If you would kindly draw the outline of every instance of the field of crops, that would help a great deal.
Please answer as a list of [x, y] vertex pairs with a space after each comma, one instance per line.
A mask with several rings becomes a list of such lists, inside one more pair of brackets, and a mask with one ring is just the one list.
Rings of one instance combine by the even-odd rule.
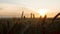
[[36, 19], [27, 18], [23, 19], [19, 18], [0, 18], [0, 34], [56, 34], [56, 33], [60, 34], [59, 31], [60, 33], [60, 18], [55, 20], [56, 21], [52, 21], [52, 18], [46, 19], [44, 22], [43, 19], [36, 18]]

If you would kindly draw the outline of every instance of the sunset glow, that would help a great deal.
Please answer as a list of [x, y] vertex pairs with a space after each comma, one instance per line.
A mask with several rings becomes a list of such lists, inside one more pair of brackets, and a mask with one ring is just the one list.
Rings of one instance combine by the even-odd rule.
[[38, 12], [40, 15], [40, 16], [44, 17], [44, 16], [47, 12], [49, 10], [45, 9], [39, 9]]
[[[47, 17], [50, 17], [48, 18], [53, 17], [56, 15], [56, 14], [60, 12], [60, 0], [0, 0], [0, 16], [8, 16], [8, 17], [13, 15], [13, 17], [17, 17], [15, 16], [20, 17], [22, 16], [20, 16], [23, 10], [24, 12], [25, 17], [26, 16], [30, 16], [30, 13], [34, 13], [36, 17], [39, 17], [41, 15], [43, 18], [46, 13]], [[49, 9], [49, 10], [48, 11], [48, 9]]]

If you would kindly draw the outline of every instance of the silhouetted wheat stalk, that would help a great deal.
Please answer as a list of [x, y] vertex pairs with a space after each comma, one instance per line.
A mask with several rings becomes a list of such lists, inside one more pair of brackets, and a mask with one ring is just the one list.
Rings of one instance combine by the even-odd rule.
[[59, 13], [53, 18], [52, 22], [54, 22], [56, 18], [60, 15], [60, 13]]

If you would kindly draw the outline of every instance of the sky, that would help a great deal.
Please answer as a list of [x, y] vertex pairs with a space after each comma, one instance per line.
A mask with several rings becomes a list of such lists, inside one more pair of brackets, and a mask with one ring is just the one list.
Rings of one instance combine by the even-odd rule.
[[30, 14], [31, 12], [36, 14], [36, 16], [38, 16], [37, 13], [38, 9], [49, 9], [46, 14], [47, 14], [48, 17], [53, 17], [58, 13], [60, 12], [60, 0], [0, 0], [0, 16], [18, 16], [16, 17], [20, 16], [21, 12], [24, 10], [25, 11], [25, 15], [29, 16], [29, 12]]

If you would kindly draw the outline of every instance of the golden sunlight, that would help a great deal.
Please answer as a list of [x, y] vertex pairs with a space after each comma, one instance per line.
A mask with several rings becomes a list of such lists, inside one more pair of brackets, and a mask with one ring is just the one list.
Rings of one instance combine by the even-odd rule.
[[47, 11], [47, 9], [39, 9], [38, 12], [40, 15], [40, 16], [44, 17]]

